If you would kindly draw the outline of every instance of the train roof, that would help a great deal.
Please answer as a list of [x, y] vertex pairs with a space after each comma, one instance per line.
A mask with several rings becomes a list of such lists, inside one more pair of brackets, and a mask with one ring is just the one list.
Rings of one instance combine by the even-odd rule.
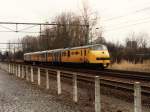
[[48, 53], [61, 51], [64, 50], [63, 48], [61, 49], [57, 49], [51, 50], [47, 50]]
[[24, 55], [37, 54], [46, 53], [48, 51], [37, 51], [39, 52], [35, 52], [25, 53]]
[[78, 49], [91, 48], [91, 47], [103, 45], [104, 44], [96, 44], [92, 45], [89, 45], [76, 47], [70, 48], [65, 48], [65, 50], [69, 50]]
[[102, 44], [95, 44], [93, 45], [89, 45], [76, 47], [70, 48], [63, 48], [51, 50], [41, 51], [35, 52], [25, 53], [24, 55], [36, 54], [40, 54], [48, 52], [46, 53], [53, 53], [61, 51], [70, 50], [80, 49], [89, 48], [96, 46], [104, 45]]

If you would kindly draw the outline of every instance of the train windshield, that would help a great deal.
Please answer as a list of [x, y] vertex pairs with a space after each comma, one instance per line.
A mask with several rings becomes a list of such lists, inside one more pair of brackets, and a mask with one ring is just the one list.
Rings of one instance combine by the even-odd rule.
[[107, 50], [107, 47], [104, 45], [97, 45], [90, 48], [93, 50]]

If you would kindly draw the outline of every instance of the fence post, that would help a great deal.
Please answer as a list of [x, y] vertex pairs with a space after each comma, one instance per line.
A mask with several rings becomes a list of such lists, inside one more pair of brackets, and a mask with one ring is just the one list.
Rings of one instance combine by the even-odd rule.
[[18, 69], [17, 71], [18, 67], [17, 69], [17, 63], [15, 67], [16, 69], [15, 70], [16, 74], [15, 72], [16, 76], [18, 76]]
[[33, 67], [31, 65], [31, 82], [34, 82], [33, 70]]
[[13, 73], [15, 77], [15, 64], [13, 64]]
[[11, 63], [11, 74], [13, 74], [13, 65]]
[[10, 73], [10, 66], [8, 62], [7, 67], [8, 65], [7, 72]]
[[12, 69], [13, 67], [12, 73], [14, 76], [14, 70], [15, 72], [14, 68], [14, 64], [11, 66], [13, 66]]
[[21, 77], [23, 80], [24, 76], [24, 66], [22, 64], [22, 71], [21, 76], [23, 77]]
[[13, 74], [13, 64], [11, 64], [11, 74]]
[[46, 89], [49, 89], [49, 76], [48, 69], [46, 69]]
[[26, 66], [26, 75], [25, 73], [26, 77], [27, 82], [28, 80], [28, 66]]
[[41, 79], [40, 72], [40, 68], [38, 66], [38, 85], [42, 84], [41, 83]]
[[142, 112], [141, 101], [141, 89], [140, 82], [135, 82], [134, 85], [134, 112]]
[[12, 67], [11, 69], [11, 63], [10, 66], [10, 73], [11, 75], [11, 71]]
[[101, 105], [100, 102], [101, 104], [100, 99], [101, 101], [100, 94], [100, 81], [99, 76], [96, 76], [95, 79], [95, 112], [101, 112]]
[[57, 90], [58, 94], [59, 96], [61, 93], [61, 81], [60, 77], [61, 79], [60, 75], [60, 71], [58, 69], [57, 74], [57, 86], [58, 92]]
[[78, 102], [78, 97], [77, 84], [77, 75], [75, 74], [73, 74], [73, 100], [74, 102]]
[[11, 75], [11, 64], [9, 62], [9, 72]]
[[10, 62], [8, 65], [8, 71], [10, 74]]
[[18, 65], [18, 77], [20, 77], [20, 65]]

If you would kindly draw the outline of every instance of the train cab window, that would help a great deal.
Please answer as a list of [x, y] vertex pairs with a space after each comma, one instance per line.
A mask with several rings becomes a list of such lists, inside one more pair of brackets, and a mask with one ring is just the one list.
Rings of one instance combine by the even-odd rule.
[[107, 50], [107, 47], [104, 45], [97, 45], [95, 46], [94, 46], [90, 49], [95, 50]]
[[70, 51], [68, 51], [68, 57], [70, 57]]

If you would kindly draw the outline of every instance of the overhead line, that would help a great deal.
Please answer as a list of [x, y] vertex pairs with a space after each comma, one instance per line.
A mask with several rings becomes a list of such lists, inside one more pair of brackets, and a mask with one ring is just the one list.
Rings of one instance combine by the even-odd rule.
[[113, 29], [109, 29], [107, 30], [106, 28], [106, 33], [108, 31], [112, 31], [117, 29], [124, 28], [129, 26], [136, 25], [144, 23], [146, 23], [150, 22], [150, 20], [146, 21], [133, 24], [126, 25], [123, 27], [118, 27]]
[[20, 30], [19, 31], [19, 32], [30, 29], [34, 27], [36, 27], [36, 25], [28, 27], [27, 27]]
[[10, 28], [0, 25], [1, 28], [7, 29], [14, 32], [15, 31]]
[[58, 25], [62, 26], [66, 25], [79, 26], [77, 25], [82, 26], [88, 26], [90, 25], [83, 24], [79, 25], [81, 24], [64, 24], [50, 23], [30, 23], [26, 22], [28, 23], [22, 22], [0, 22], [0, 24], [13, 24], [18, 25], [22, 24], [27, 25]]
[[[147, 18], [141, 18], [140, 20], [133, 20], [137, 22], [138, 21], [139, 21], [139, 22], [143, 20], [147, 20], [148, 19], [149, 21], [150, 17], [145, 17]], [[125, 24], [132, 22], [130, 21], [125, 21], [121, 23], [116, 24], [118, 25], [115, 24], [115, 26], [122, 24], [126, 23]], [[108, 25], [104, 26], [105, 27], [112, 26], [113, 25], [114, 27], [113, 23], [112, 25]]]
[[[132, 14], [141, 12], [146, 10], [150, 10], [150, 6], [147, 7], [133, 11], [133, 12], [123, 15], [109, 18], [102, 21], [109, 21], [121, 18]], [[97, 17], [97, 19], [101, 19], [101, 17]], [[97, 20], [95, 19], [90, 19], [93, 20]]]
[[[16, 32], [19, 33], [41, 33], [39, 31], [35, 32], [22, 31], [18, 31]], [[1, 32], [9, 32], [12, 33], [17, 31], [15, 31], [0, 31]]]
[[23, 43], [0, 43], [1, 44], [25, 44]]

